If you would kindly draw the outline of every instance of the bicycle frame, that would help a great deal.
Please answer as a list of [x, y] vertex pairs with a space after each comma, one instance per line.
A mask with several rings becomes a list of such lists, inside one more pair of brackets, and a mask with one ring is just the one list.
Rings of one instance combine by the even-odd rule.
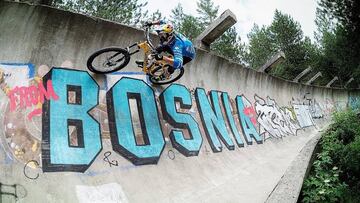
[[[147, 74], [151, 74], [151, 70], [153, 66], [154, 67], [155, 64], [160, 64], [164, 67], [167, 63], [163, 60], [159, 61], [157, 61], [154, 63], [149, 67], [148, 66], [148, 58], [149, 56], [155, 49], [150, 39], [149, 34], [149, 27], [146, 27], [145, 32], [145, 37], [146, 41], [139, 42], [132, 45], [126, 48], [130, 55], [132, 55], [140, 51], [140, 49], [143, 50], [144, 54], [144, 62], [142, 71]], [[131, 52], [130, 51], [131, 48], [137, 46], [137, 48], [135, 51]]]
[[[148, 77], [151, 82], [158, 85], [168, 84], [181, 78], [184, 73], [184, 69], [177, 69], [180, 71], [172, 72], [170, 70], [171, 64], [164, 60], [156, 60], [157, 56], [156, 49], [153, 45], [150, 39], [149, 27], [145, 27], [144, 33], [145, 35], [145, 40], [141, 41], [125, 48], [117, 47], [108, 47], [100, 49], [90, 55], [86, 63], [89, 70], [94, 73], [103, 74], [115, 72], [120, 70], [129, 64], [132, 55], [142, 50], [144, 53], [144, 59], [143, 63], [137, 63], [142, 70]], [[169, 58], [174, 58], [170, 53], [165, 53], [165, 56]]]

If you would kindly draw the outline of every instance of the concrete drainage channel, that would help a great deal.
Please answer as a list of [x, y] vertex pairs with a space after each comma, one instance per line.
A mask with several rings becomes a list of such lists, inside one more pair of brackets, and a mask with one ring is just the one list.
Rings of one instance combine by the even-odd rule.
[[306, 144], [302, 149], [298, 155], [293, 161], [274, 189], [267, 198], [266, 203], [278, 203], [282, 202], [287, 203], [292, 203], [290, 202], [297, 203], [301, 190], [304, 181], [310, 171], [312, 163], [313, 163], [316, 152], [317, 145], [320, 139], [322, 134], [328, 129], [329, 125], [326, 126], [318, 131], [316, 135], [310, 140]]

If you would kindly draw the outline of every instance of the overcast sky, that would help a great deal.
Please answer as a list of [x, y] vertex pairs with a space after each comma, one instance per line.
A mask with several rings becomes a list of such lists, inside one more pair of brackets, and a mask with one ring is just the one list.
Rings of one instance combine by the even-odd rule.
[[[213, 0], [214, 4], [219, 6], [219, 15], [228, 8], [237, 16], [237, 23], [235, 26], [243, 41], [247, 42], [247, 35], [255, 23], [259, 25], [269, 25], [273, 18], [275, 9], [277, 9], [292, 16], [295, 20], [299, 22], [305, 35], [311, 37], [312, 40], [316, 28], [314, 20], [315, 20], [315, 15], [317, 3], [317, 0]], [[148, 0], [147, 8], [151, 13], [159, 9], [162, 14], [169, 18], [172, 9], [180, 2], [184, 8], [184, 12], [188, 14], [197, 15], [196, 9], [197, 7], [196, 0]], [[144, 2], [147, 0], [140, 0], [140, 2]]]

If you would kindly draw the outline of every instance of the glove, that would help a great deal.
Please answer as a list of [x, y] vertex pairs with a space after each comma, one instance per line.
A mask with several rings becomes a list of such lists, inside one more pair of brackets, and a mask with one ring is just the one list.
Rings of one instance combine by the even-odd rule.
[[155, 54], [154, 56], [156, 60], [163, 60], [163, 56], [159, 54]]
[[149, 27], [153, 25], [152, 21], [146, 21], [145, 24], [145, 26]]

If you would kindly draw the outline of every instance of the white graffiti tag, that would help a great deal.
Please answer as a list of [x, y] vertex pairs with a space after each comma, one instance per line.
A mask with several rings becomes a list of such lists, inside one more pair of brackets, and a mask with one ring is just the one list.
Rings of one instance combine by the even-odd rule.
[[260, 133], [266, 139], [270, 137], [279, 138], [290, 135], [296, 135], [297, 131], [300, 127], [297, 122], [295, 117], [292, 112], [292, 111], [287, 108], [282, 109], [278, 106], [274, 100], [267, 96], [267, 102], [261, 98], [255, 95], [255, 106], [256, 112], [258, 116], [258, 120], [257, 120], [260, 125]]
[[295, 110], [296, 116], [297, 118], [301, 128], [309, 127], [310, 126], [314, 126], [315, 124], [312, 117], [309, 106], [307, 105], [297, 104], [293, 104], [294, 112]]
[[310, 106], [310, 110], [311, 112], [312, 118], [317, 119], [323, 118], [324, 116], [324, 115], [323, 111], [318, 102], [314, 99]]

